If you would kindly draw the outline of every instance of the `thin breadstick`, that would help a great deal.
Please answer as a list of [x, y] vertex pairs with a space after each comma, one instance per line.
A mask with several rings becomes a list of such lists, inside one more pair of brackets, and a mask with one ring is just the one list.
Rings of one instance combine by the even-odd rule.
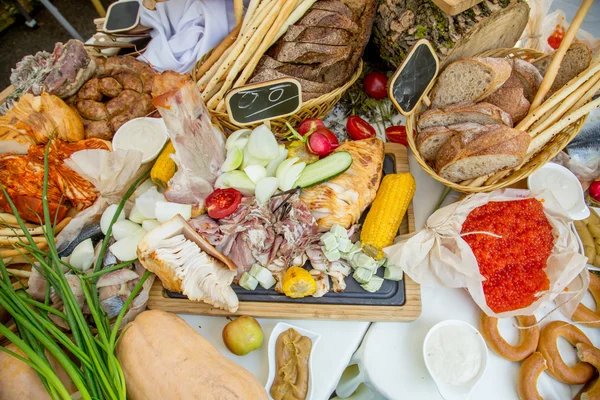
[[564, 100], [559, 105], [543, 122], [533, 129], [529, 130], [529, 133], [532, 138], [547, 128], [552, 124], [564, 116], [578, 100], [582, 98], [586, 92], [600, 80], [600, 72], [588, 80]]
[[[246, 63], [247, 60], [256, 52], [256, 48], [263, 40], [270, 27], [276, 19], [282, 8], [282, 4], [287, 0], [277, 0], [275, 5], [271, 9], [268, 15], [256, 29], [253, 36], [247, 43], [238, 59], [236, 60], [228, 74], [225, 83], [215, 96], [212, 97], [207, 103], [207, 108], [211, 109], [215, 109], [219, 102], [230, 88], [235, 78]], [[214, 77], [210, 82], [214, 82]]]
[[[0, 236], [24, 236], [22, 229], [19, 227], [12, 227], [8, 228], [0, 229]], [[38, 227], [32, 228], [27, 228], [27, 232], [31, 235], [33, 236], [42, 235], [43, 233], [43, 227], [39, 226]]]
[[[29, 243], [28, 239], [24, 236], [0, 236], [0, 245], [4, 246], [9, 245], [24, 243], [27, 244]], [[45, 243], [47, 242], [45, 237], [41, 237], [35, 236], [33, 239], [34, 243]]]
[[[545, 131], [540, 134], [533, 139], [530, 144], [525, 158], [521, 165], [521, 166], [528, 162], [540, 149], [558, 133], [573, 122], [587, 114], [600, 105], [600, 98], [572, 112]], [[486, 185], [493, 184], [508, 174], [508, 170], [494, 174], [486, 183]]]
[[489, 176], [490, 175], [486, 175], [474, 179], [474, 180], [466, 186], [471, 187], [478, 187], [482, 185], [486, 180]]
[[[259, 26], [264, 26], [267, 20], [261, 13], [251, 24], [246, 32], [241, 33], [233, 46], [227, 57], [221, 64], [208, 83], [202, 94], [203, 99], [206, 103], [208, 99], [207, 96], [218, 83], [227, 70], [233, 65], [241, 61], [241, 55], [244, 51], [248, 52], [252, 50], [248, 44], [253, 40], [255, 43], [259, 38], [257, 34]], [[262, 12], [268, 15], [272, 15], [272, 11], [275, 10], [279, 11], [280, 8], [274, 8], [270, 11], [266, 9]]]
[[245, 31], [245, 29], [251, 21], [252, 18], [256, 10], [258, 5], [260, 2], [260, 0], [251, 0], [246, 11], [244, 18], [242, 23], [241, 32]]
[[598, 80], [595, 85], [588, 90], [577, 102], [571, 109], [570, 111], [578, 109], [588, 102], [593, 97], [600, 91], [600, 80]]
[[273, 45], [282, 35], [286, 33], [289, 27], [294, 24], [304, 16], [308, 10], [317, 0], [300, 0], [300, 1], [294, 8], [294, 9], [280, 28], [275, 36], [269, 45]]
[[0, 222], [10, 224], [18, 224], [18, 220], [17, 219], [14, 215], [7, 213], [0, 213]]
[[[230, 47], [226, 49], [220, 58], [214, 62], [207, 72], [203, 74], [197, 82], [197, 86], [200, 91], [204, 91], [212, 77], [216, 74], [220, 67], [226, 60], [232, 50], [233, 45], [235, 45], [235, 41]], [[239, 34], [238, 37], [239, 39]]]
[[288, 17], [293, 10], [297, 3], [297, 0], [288, 0], [282, 8], [274, 23], [268, 31], [264, 39], [244, 68], [240, 75], [233, 85], [234, 88], [244, 85], [248, 80], [254, 71], [259, 61], [267, 50], [277, 39], [273, 39], [281, 27], [285, 24]]
[[[19, 256], [23, 254], [29, 254], [29, 251], [25, 249], [3, 248], [1, 249], [0, 250], [0, 257], [12, 257]], [[38, 243], [36, 244], [38, 248], [38, 249], [42, 250], [46, 248], [47, 247], [47, 243]]]
[[587, 69], [571, 80], [562, 88], [556, 92], [539, 107], [531, 112], [514, 128], [518, 130], [526, 130], [536, 121], [547, 112], [562, 101], [566, 97], [576, 90], [580, 86], [598, 72], [600, 71], [600, 62], [595, 62]]
[[563, 59], [575, 36], [585, 16], [588, 12], [594, 1], [595, 0], [583, 0], [567, 31], [564, 36], [560, 45], [554, 55], [546, 73], [538, 91], [531, 105], [530, 110], [535, 110], [541, 105], [545, 97], [552, 85], [558, 72]]
[[223, 81], [222, 81], [218, 83], [208, 95], [208, 98], [211, 98], [218, 93], [218, 92], [223, 86], [225, 82]]
[[462, 186], [467, 186], [475, 179], [470, 179], [463, 181], [459, 183]]
[[259, 2], [258, 6], [255, 11], [251, 17], [247, 22], [246, 26], [243, 25], [241, 32], [242, 34], [247, 33], [249, 28], [252, 24], [259, 23], [264, 19], [273, 4], [276, 0], [263, 0]]
[[14, 276], [26, 278], [29, 278], [32, 274], [32, 272], [30, 271], [22, 270], [11, 268], [7, 268], [7, 272], [13, 275]]
[[540, 118], [528, 128], [528, 132], [536, 128], [542, 124], [550, 117], [554, 114], [559, 107], [560, 103], [551, 108], [549, 111], [540, 116]]
[[226, 36], [224, 40], [215, 48], [213, 50], [211, 54], [197, 70], [195, 76], [198, 81], [213, 65], [218, 60], [222, 57], [224, 52], [234, 43], [237, 38], [241, 28], [239, 23], [236, 28]]
[[236, 24], [238, 25], [242, 22], [244, 11], [243, 0], [234, 0], [234, 11], [236, 20]]
[[30, 262], [22, 256], [16, 256], [12, 257], [2, 258], [3, 263], [7, 266], [9, 265], [20, 264], [24, 264]]

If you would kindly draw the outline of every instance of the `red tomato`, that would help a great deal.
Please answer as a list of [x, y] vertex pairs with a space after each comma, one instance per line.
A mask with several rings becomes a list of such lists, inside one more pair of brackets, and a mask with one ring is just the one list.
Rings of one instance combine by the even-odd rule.
[[373, 98], [378, 99], [382, 99], [388, 96], [387, 86], [388, 80], [385, 74], [378, 72], [371, 72], [366, 74], [363, 80], [363, 84], [365, 89], [366, 94]]
[[298, 133], [302, 136], [306, 135], [306, 134], [312, 130], [312, 131], [316, 131], [318, 129], [322, 128], [326, 128], [324, 123], [320, 119], [314, 118], [310, 118], [303, 121], [298, 128]]
[[241, 202], [242, 196], [238, 190], [231, 188], [224, 189], [217, 189], [206, 198], [206, 203], [208, 215], [212, 218], [217, 219], [226, 217], [232, 214], [237, 208]]
[[350, 116], [347, 121], [346, 127], [349, 135], [353, 140], [359, 140], [364, 139], [371, 138], [376, 136], [376, 132], [374, 128], [367, 122], [359, 116]]
[[591, 183], [589, 187], [589, 194], [592, 199], [596, 202], [600, 202], [600, 180]]
[[386, 137], [389, 142], [398, 143], [408, 146], [407, 135], [405, 126], [390, 126], [385, 129]]

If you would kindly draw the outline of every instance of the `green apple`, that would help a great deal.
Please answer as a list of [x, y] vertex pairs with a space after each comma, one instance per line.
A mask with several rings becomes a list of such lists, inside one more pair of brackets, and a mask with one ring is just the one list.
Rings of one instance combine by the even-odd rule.
[[256, 319], [250, 316], [240, 316], [240, 317], [228, 323], [223, 330], [222, 335], [224, 343], [230, 352], [239, 356], [243, 356], [255, 350], [259, 349], [262, 345], [264, 337], [262, 329]]

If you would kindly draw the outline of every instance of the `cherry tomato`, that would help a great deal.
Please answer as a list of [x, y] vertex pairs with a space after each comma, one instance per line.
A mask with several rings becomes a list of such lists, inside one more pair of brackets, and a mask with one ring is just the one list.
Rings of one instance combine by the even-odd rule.
[[326, 127], [322, 120], [315, 118], [310, 118], [303, 121], [298, 128], [298, 133], [302, 136], [306, 135], [306, 134], [312, 130], [312, 131], [316, 131], [318, 129], [322, 128], [326, 128]]
[[363, 84], [365, 89], [366, 94], [373, 98], [378, 99], [382, 99], [388, 96], [387, 86], [388, 80], [385, 74], [378, 72], [371, 72], [366, 74], [363, 80]]
[[402, 144], [405, 146], [408, 146], [407, 135], [405, 126], [390, 126], [385, 129], [386, 135], [387, 140], [390, 142]]
[[589, 194], [592, 200], [593, 200], [597, 203], [600, 203], [600, 179], [596, 181], [592, 182], [589, 187]]
[[376, 136], [376, 132], [374, 128], [370, 124], [360, 117], [356, 116], [350, 116], [347, 121], [346, 127], [349, 135], [353, 140], [359, 140], [364, 139], [371, 138]]
[[224, 189], [217, 189], [206, 198], [206, 203], [208, 215], [212, 218], [217, 219], [226, 217], [232, 214], [237, 208], [241, 202], [242, 196], [238, 190], [231, 188]]

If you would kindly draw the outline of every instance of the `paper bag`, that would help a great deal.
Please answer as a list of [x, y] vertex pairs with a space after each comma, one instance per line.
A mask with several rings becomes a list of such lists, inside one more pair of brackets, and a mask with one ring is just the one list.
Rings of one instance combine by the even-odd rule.
[[[408, 240], [394, 244], [384, 250], [390, 263], [401, 267], [405, 273], [415, 281], [426, 286], [442, 286], [467, 289], [478, 306], [488, 315], [502, 318], [519, 315], [532, 315], [542, 305], [556, 298], [586, 267], [586, 258], [578, 252], [578, 244], [574, 233], [570, 228], [571, 221], [556, 199], [547, 191], [535, 195], [528, 190], [506, 189], [489, 193], [480, 193], [469, 196], [461, 201], [440, 209], [430, 216], [424, 229]], [[540, 294], [538, 299], [527, 308], [496, 314], [487, 306], [482, 285], [484, 278], [480, 273], [476, 258], [470, 247], [460, 235], [462, 225], [472, 210], [491, 201], [503, 201], [520, 200], [533, 197], [542, 201], [544, 211], [553, 231], [555, 239], [552, 253], [548, 259], [545, 271], [550, 282], [550, 290]], [[562, 310], [573, 310], [580, 299], [574, 298], [569, 304], [565, 304]], [[584, 281], [582, 288], [588, 289]]]

